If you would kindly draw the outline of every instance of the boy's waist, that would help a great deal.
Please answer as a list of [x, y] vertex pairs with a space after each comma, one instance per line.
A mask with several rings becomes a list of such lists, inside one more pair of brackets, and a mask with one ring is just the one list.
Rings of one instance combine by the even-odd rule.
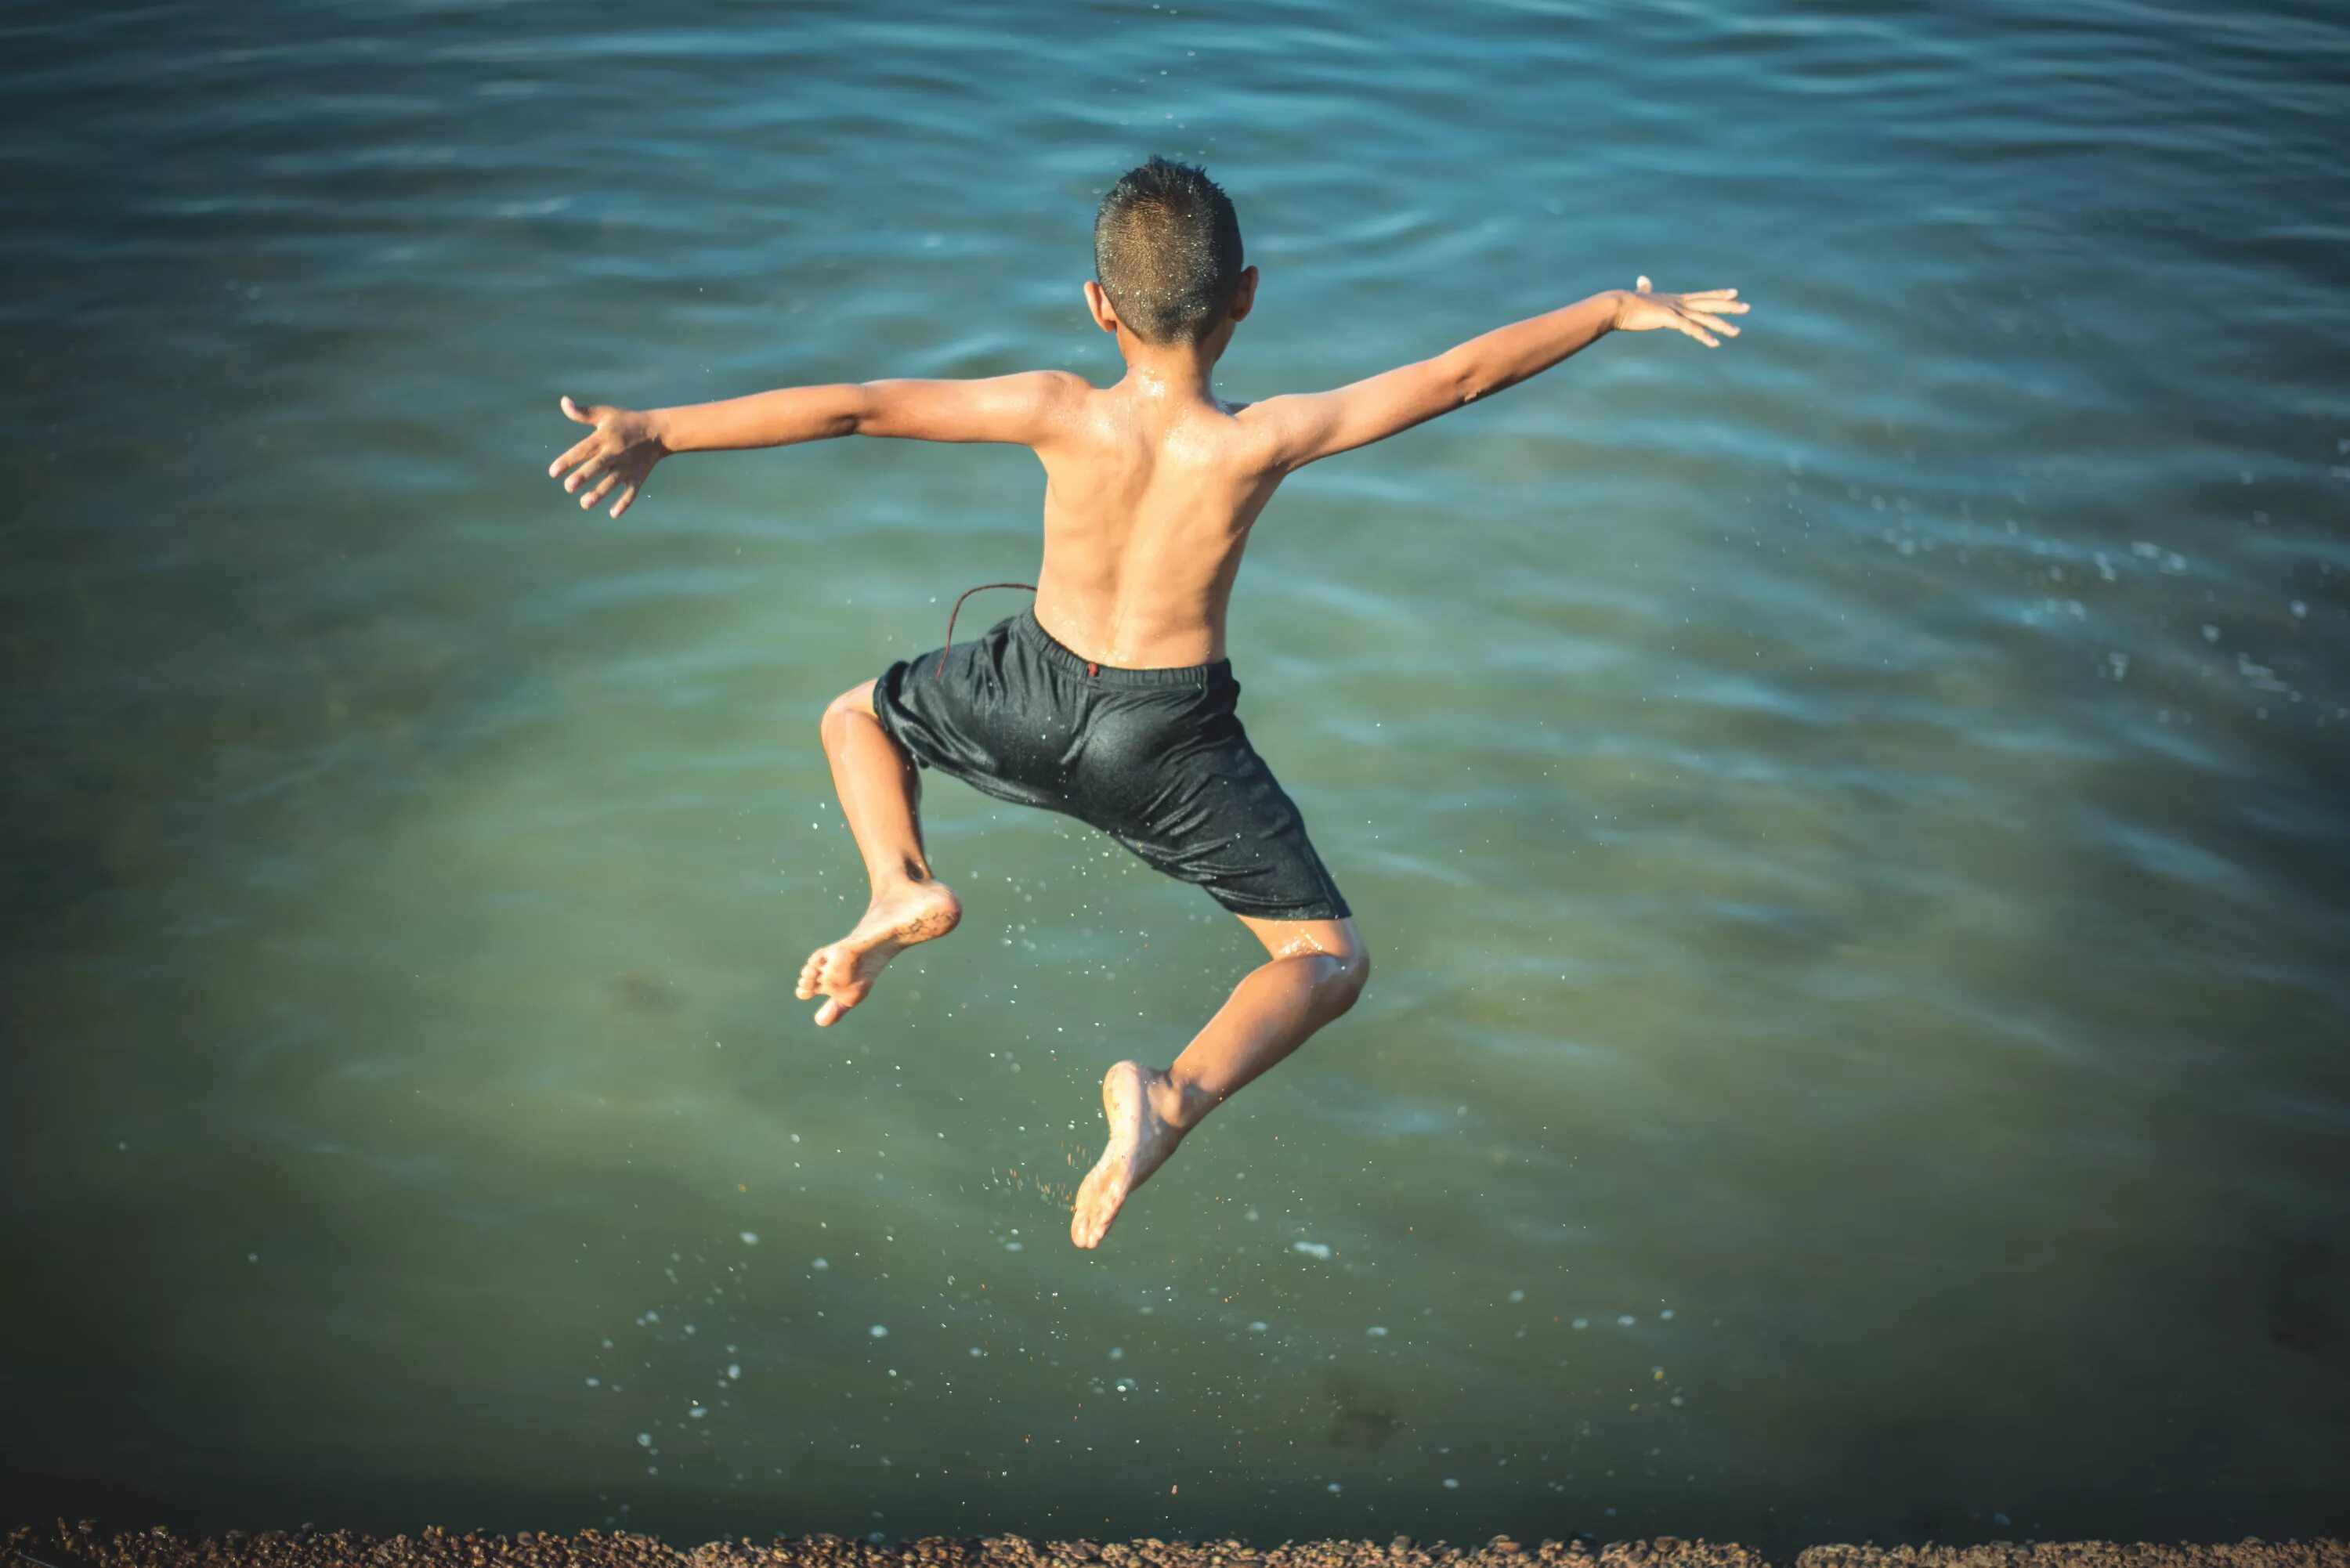
[[1139, 667], [1116, 666], [1088, 659], [1057, 640], [1042, 626], [1032, 607], [1009, 618], [1011, 630], [1047, 663], [1094, 683], [1112, 687], [1204, 687], [1230, 683], [1233, 679], [1229, 657], [1194, 665]]

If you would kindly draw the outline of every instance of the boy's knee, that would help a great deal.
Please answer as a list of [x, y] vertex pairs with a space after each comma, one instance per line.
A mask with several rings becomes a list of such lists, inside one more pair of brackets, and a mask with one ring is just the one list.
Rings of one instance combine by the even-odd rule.
[[1329, 955], [1337, 961], [1338, 967], [1325, 983], [1330, 987], [1341, 1013], [1352, 1008], [1367, 985], [1370, 971], [1370, 956], [1367, 946], [1357, 937], [1342, 950]]
[[838, 695], [827, 705], [820, 718], [820, 736], [828, 746], [834, 742], [853, 715], [874, 716], [870, 697], [874, 682], [868, 681]]

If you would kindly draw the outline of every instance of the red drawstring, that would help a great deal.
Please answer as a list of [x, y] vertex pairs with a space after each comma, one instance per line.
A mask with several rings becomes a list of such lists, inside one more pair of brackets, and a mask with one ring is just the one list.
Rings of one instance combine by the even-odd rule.
[[[951, 647], [954, 622], [963, 602], [973, 593], [999, 588], [1035, 590], [1035, 585], [1014, 583], [996, 583], [978, 586], [964, 591], [958, 598], [951, 610], [946, 635], [946, 644]], [[937, 679], [944, 661], [943, 656], [934, 664], [933, 678]], [[1088, 662], [1089, 674], [1097, 674], [1097, 666]]]

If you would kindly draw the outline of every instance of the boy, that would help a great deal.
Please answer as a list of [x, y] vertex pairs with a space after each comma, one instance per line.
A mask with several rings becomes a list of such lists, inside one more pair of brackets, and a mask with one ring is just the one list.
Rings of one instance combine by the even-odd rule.
[[861, 1002], [891, 957], [954, 929], [962, 906], [927, 862], [917, 811], [920, 766], [932, 767], [996, 796], [1067, 814], [1102, 829], [1154, 867], [1202, 887], [1262, 940], [1269, 953], [1168, 1069], [1123, 1061], [1107, 1071], [1103, 1094], [1110, 1137], [1073, 1205], [1072, 1241], [1096, 1247], [1125, 1200], [1210, 1111], [1352, 1006], [1368, 976], [1368, 953], [1297, 812], [1243, 732], [1225, 642], [1226, 606], [1250, 528], [1283, 478], [1313, 461], [1375, 441], [1536, 375], [1613, 329], [1677, 328], [1711, 347], [1739, 330], [1721, 317], [1748, 310], [1731, 289], [1679, 296], [1614, 290], [1486, 334], [1435, 357], [1330, 391], [1234, 404], [1215, 397], [1211, 372], [1253, 302], [1259, 270], [1244, 264], [1233, 206], [1201, 170], [1156, 158], [1118, 181], [1098, 209], [1087, 308], [1124, 357], [1127, 375], [1105, 390], [1067, 371], [797, 388], [650, 413], [561, 400], [566, 416], [596, 429], [549, 467], [588, 508], [619, 486], [610, 515], [627, 511], [659, 459], [676, 452], [766, 447], [848, 434], [1028, 445], [1047, 472], [1043, 556], [1032, 607], [970, 640], [899, 662], [831, 702], [820, 728], [841, 805], [871, 880], [870, 906], [849, 934], [809, 956], [795, 990], [825, 1027]]

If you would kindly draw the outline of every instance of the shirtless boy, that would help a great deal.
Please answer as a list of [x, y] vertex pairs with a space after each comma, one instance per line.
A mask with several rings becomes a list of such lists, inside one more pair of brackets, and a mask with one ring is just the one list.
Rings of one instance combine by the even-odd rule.
[[970, 640], [897, 663], [831, 701], [819, 728], [841, 805], [871, 881], [870, 905], [850, 933], [809, 956], [796, 988], [824, 1026], [862, 1003], [890, 958], [954, 929], [962, 905], [928, 862], [917, 812], [920, 767], [931, 767], [1001, 798], [1059, 812], [1097, 826], [1152, 867], [1201, 887], [1249, 927], [1269, 953], [1168, 1068], [1121, 1061], [1105, 1077], [1107, 1148], [1079, 1188], [1070, 1231], [1076, 1246], [1097, 1246], [1125, 1200], [1209, 1112], [1353, 1005], [1369, 973], [1367, 948], [1292, 803], [1243, 732], [1225, 642], [1226, 607], [1250, 529], [1283, 479], [1309, 462], [1378, 441], [1527, 379], [1614, 330], [1677, 329], [1712, 348], [1748, 307], [1729, 288], [1676, 296], [1652, 292], [1647, 280], [1496, 329], [1437, 355], [1332, 390], [1231, 403], [1216, 396], [1211, 376], [1258, 289], [1229, 199], [1200, 170], [1154, 158], [1111, 188], [1095, 222], [1096, 277], [1083, 286], [1092, 319], [1115, 337], [1127, 373], [1107, 389], [1059, 369], [963, 380], [899, 379], [797, 388], [647, 412], [561, 401], [567, 417], [596, 428], [549, 467], [588, 508], [619, 488], [609, 515], [629, 510], [658, 461], [672, 452], [772, 447], [847, 434], [1029, 446], [1045, 467], [1044, 548], [1032, 607]]

